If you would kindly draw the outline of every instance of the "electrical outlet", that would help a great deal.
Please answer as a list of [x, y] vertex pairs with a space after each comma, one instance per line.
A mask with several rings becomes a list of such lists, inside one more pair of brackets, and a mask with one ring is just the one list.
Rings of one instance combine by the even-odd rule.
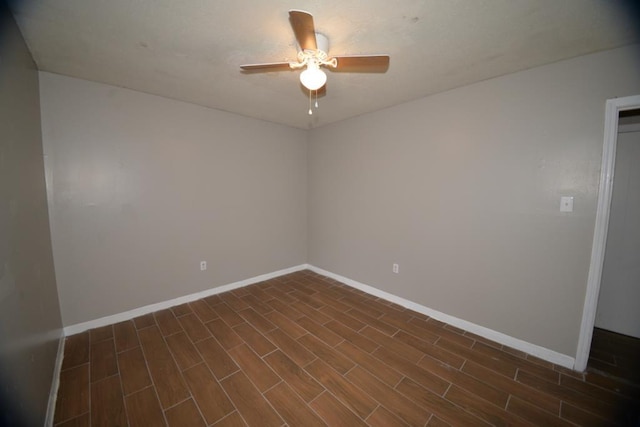
[[394, 263], [392, 267], [392, 269], [393, 273], [398, 274], [399, 272], [399, 265], [395, 263]]
[[201, 271], [205, 271], [207, 268], [207, 262], [205, 261], [201, 261], [200, 264], [200, 269]]

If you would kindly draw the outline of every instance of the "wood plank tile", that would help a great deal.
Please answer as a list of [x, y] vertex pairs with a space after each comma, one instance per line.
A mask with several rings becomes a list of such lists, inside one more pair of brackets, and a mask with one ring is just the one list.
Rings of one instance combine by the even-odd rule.
[[184, 371], [184, 378], [197, 404], [205, 419], [207, 424], [215, 423], [234, 411], [235, 409], [233, 405], [220, 385], [205, 364], [200, 364]]
[[360, 366], [367, 370], [388, 385], [394, 387], [402, 379], [403, 375], [398, 372], [385, 363], [381, 362], [378, 358], [372, 356], [363, 350], [350, 343], [345, 341], [336, 347], [336, 349]]
[[[601, 426], [614, 425], [614, 424], [623, 426], [626, 424], [624, 418], [623, 420], [617, 419], [618, 417], [606, 420], [592, 413], [579, 408], [566, 402], [562, 402], [561, 407], [561, 417], [566, 420], [580, 426]], [[632, 419], [631, 417], [626, 420]]]
[[180, 332], [166, 337], [165, 339], [168, 347], [174, 358], [180, 370], [184, 371], [189, 368], [203, 362], [201, 355], [184, 332]]
[[317, 310], [310, 306], [298, 300], [289, 305], [294, 308], [313, 320], [322, 325], [333, 319], [331, 317], [318, 310]]
[[102, 327], [97, 328], [89, 330], [90, 340], [91, 344], [97, 343], [104, 340], [113, 338], [113, 325], [107, 325]]
[[224, 348], [228, 350], [241, 344], [245, 341], [229, 326], [222, 319], [218, 318], [207, 323], [205, 325], [209, 330], [212, 334], [222, 346]]
[[176, 317], [180, 317], [187, 314], [192, 314], [193, 312], [189, 306], [188, 303], [183, 303], [185, 304], [178, 305], [170, 308]]
[[495, 372], [476, 363], [468, 360], [463, 367], [462, 371], [476, 378], [485, 383], [511, 394], [519, 397], [551, 413], [559, 413], [560, 405], [560, 400], [557, 398], [544, 393], [509, 378], [496, 374]]
[[[621, 418], [640, 405], [640, 388], [593, 372], [577, 373], [491, 341], [312, 272], [301, 271], [193, 302], [67, 338], [55, 418], [56, 426], [87, 425], [102, 413], [91, 413], [92, 405], [90, 380], [110, 375], [92, 384], [121, 383], [119, 387], [105, 387], [102, 394], [116, 403], [109, 409], [131, 411], [128, 422], [133, 427], [143, 419], [146, 424], [184, 423], [190, 425], [231, 425], [264, 424], [260, 416], [246, 412], [253, 410], [245, 398], [255, 396], [260, 407], [273, 414], [276, 424], [307, 424], [358, 425], [406, 425], [415, 405], [430, 416], [413, 421], [430, 427], [491, 424], [500, 425], [593, 425], [624, 424]], [[217, 377], [223, 382], [238, 382], [237, 392], [245, 401], [245, 419], [233, 404]], [[608, 359], [620, 373], [630, 362], [626, 356]], [[607, 337], [605, 344], [593, 342], [596, 356], [613, 346]], [[166, 407], [168, 388], [172, 394], [183, 388], [182, 396]], [[154, 415], [136, 415], [136, 411], [155, 404]], [[631, 355], [636, 354], [623, 345], [620, 350]], [[183, 324], [191, 325], [190, 336], [184, 329]], [[174, 378], [176, 385], [167, 385]]]
[[584, 409], [588, 409], [589, 411], [606, 419], [611, 418], [616, 412], [616, 408], [612, 404], [579, 392], [573, 389], [566, 388], [554, 383], [548, 382], [538, 376], [523, 370], [519, 370], [516, 379], [517, 381], [556, 397], [562, 400], [573, 404]]
[[[595, 385], [561, 373], [560, 384], [562, 386], [586, 395], [590, 397], [613, 405], [622, 404], [633, 404], [632, 399], [618, 394]], [[640, 399], [640, 390], [636, 395], [639, 401]]]
[[73, 418], [69, 420], [59, 424], [55, 424], [56, 427], [90, 427], [90, 416], [89, 411], [81, 416]]
[[91, 423], [92, 427], [99, 427], [103, 426], [107, 427], [126, 426], [128, 425], [127, 419], [119, 376], [112, 376], [91, 384]]
[[276, 326], [269, 321], [264, 317], [256, 312], [256, 311], [249, 307], [249, 308], [238, 312], [243, 318], [257, 330], [262, 333], [265, 334], [277, 328]]
[[504, 391], [476, 378], [449, 366], [426, 355], [417, 365], [445, 380], [462, 388], [476, 396], [481, 398], [501, 408], [505, 407], [509, 396], [508, 392]]
[[221, 304], [214, 306], [213, 309], [218, 315], [222, 319], [226, 322], [225, 323], [231, 327], [234, 327], [245, 322], [246, 321], [225, 303], [221, 303]]
[[295, 341], [279, 329], [275, 329], [271, 333], [267, 334], [268, 339], [272, 342], [282, 351], [299, 365], [303, 366], [317, 358], [311, 353], [302, 346], [302, 345]]
[[475, 342], [475, 340], [467, 336], [465, 336], [450, 329], [445, 328], [445, 323], [435, 321], [432, 317], [425, 321], [414, 317], [409, 323], [412, 323], [424, 329], [429, 332], [437, 335], [447, 341], [460, 346], [470, 348]]
[[335, 321], [331, 321], [323, 325], [352, 344], [358, 347], [366, 352], [371, 353], [379, 347], [379, 344], [360, 334], [347, 327], [347, 326], [339, 322]]
[[114, 325], [113, 324], [115, 347], [117, 353], [131, 349], [140, 346], [135, 326], [132, 320], [121, 322]]
[[89, 362], [90, 358], [90, 339], [88, 330], [86, 332], [70, 336], [65, 339], [64, 356], [62, 366], [62, 370], [64, 370], [78, 366]]
[[553, 414], [545, 411], [536, 406], [512, 395], [507, 406], [507, 411], [519, 416], [529, 421], [535, 425], [554, 426], [562, 426], [567, 427], [573, 425], [568, 422], [560, 419], [557, 414]]
[[237, 411], [235, 411], [219, 421], [212, 425], [218, 427], [246, 427], [247, 425], [243, 419]]
[[339, 322], [343, 325], [357, 332], [364, 328], [367, 324], [353, 317], [347, 313], [337, 310], [330, 306], [326, 306], [320, 311], [328, 316], [333, 320]]
[[559, 373], [552, 369], [538, 365], [528, 360], [524, 360], [518, 357], [482, 343], [478, 342], [473, 345], [473, 350], [479, 353], [489, 356], [494, 360], [499, 361], [506, 365], [513, 365], [520, 369], [536, 375], [538, 377], [550, 382], [557, 383], [559, 382]]
[[326, 391], [325, 392], [309, 404], [322, 418], [329, 426], [362, 426], [366, 427], [367, 425], [363, 420], [334, 397]]
[[281, 381], [280, 377], [273, 372], [270, 367], [245, 344], [235, 347], [228, 352], [237, 364], [253, 383], [262, 393]]
[[318, 427], [326, 425], [306, 404], [286, 383], [282, 382], [265, 393], [266, 398], [289, 426], [293, 426]]
[[233, 327], [234, 330], [252, 350], [262, 357], [276, 349], [275, 345], [261, 334], [257, 330], [247, 323], [243, 323]]
[[189, 305], [193, 311], [203, 324], [219, 317], [217, 313], [212, 309], [210, 305], [203, 300], [197, 300], [189, 303]]
[[237, 409], [249, 426], [280, 426], [284, 423], [282, 419], [269, 404], [262, 395], [242, 372], [237, 372], [221, 382], [222, 386], [225, 390]]
[[118, 354], [118, 362], [123, 391], [125, 396], [143, 389], [152, 385], [151, 379], [149, 375], [143, 353], [141, 347], [137, 347]]
[[276, 350], [264, 358], [264, 359], [275, 372], [308, 403], [324, 391], [323, 387], [305, 371], [283, 353], [279, 350]]
[[500, 374], [512, 379], [515, 378], [515, 374], [517, 370], [516, 366], [512, 364], [506, 364], [500, 361], [494, 359], [490, 356], [475, 351], [470, 348], [442, 339], [436, 343], [436, 345], [467, 359], [475, 362]]
[[292, 320], [285, 316], [274, 310], [264, 316], [277, 327], [294, 339], [296, 339], [303, 335], [307, 333], [307, 331]]
[[163, 336], [167, 336], [183, 331], [182, 327], [176, 318], [172, 310], [166, 309], [154, 313], [154, 317], [157, 324]]
[[241, 300], [230, 292], [226, 292], [224, 293], [218, 294], [221, 299], [231, 308], [237, 312], [246, 309], [250, 306], [245, 302]]
[[209, 338], [207, 339], [196, 343], [196, 346], [210, 370], [211, 370], [217, 379], [221, 379], [235, 372], [239, 369], [233, 360], [214, 338]]
[[168, 408], [184, 400], [189, 397], [189, 392], [162, 336], [157, 326], [151, 326], [138, 331], [143, 351], [149, 371], [156, 389], [161, 405], [164, 409]]
[[186, 314], [186, 315], [179, 317], [178, 320], [185, 331], [193, 343], [195, 343], [204, 339], [211, 337], [211, 333], [197, 317], [193, 314]]
[[604, 375], [596, 372], [589, 371], [585, 373], [585, 382], [628, 397], [640, 396], [640, 387], [616, 378]]
[[198, 409], [192, 400], [190, 399], [169, 409], [165, 413], [169, 427], [206, 427], [206, 425], [202, 418]]
[[308, 294], [303, 292], [299, 289], [290, 293], [291, 296], [293, 296], [300, 301], [308, 305], [317, 310], [325, 306], [325, 304], [316, 299], [312, 298], [312, 294]]
[[367, 326], [360, 332], [365, 336], [377, 343], [385, 347], [386, 349], [402, 355], [402, 357], [414, 363], [416, 363], [424, 357], [424, 353], [414, 347], [407, 344], [395, 338], [386, 335], [378, 330]]
[[322, 304], [322, 306], [329, 306], [336, 310], [343, 312], [348, 311], [352, 306], [339, 301], [338, 298], [340, 297], [335, 294], [341, 295], [339, 293], [333, 292], [326, 290], [320, 290], [316, 293], [310, 297]]
[[447, 400], [462, 408], [466, 411], [484, 420], [490, 424], [496, 426], [529, 425], [534, 425], [521, 418], [504, 410], [505, 406], [499, 407], [477, 396], [462, 389], [454, 384], [450, 387], [445, 396]]
[[128, 419], [130, 427], [165, 426], [165, 419], [157, 397], [153, 387], [149, 387], [125, 397]]
[[450, 427], [452, 426], [434, 415], [431, 418], [427, 424], [427, 427]]
[[424, 407], [417, 404], [406, 396], [388, 386], [365, 370], [359, 367], [356, 367], [346, 375], [346, 378], [373, 398], [377, 400], [380, 404], [395, 415], [403, 420], [410, 425], [423, 425], [431, 418], [432, 413]]
[[59, 423], [79, 416], [84, 413], [89, 411], [90, 408], [89, 367], [88, 363], [65, 370], [61, 372], [59, 387], [56, 403], [54, 422]]
[[439, 418], [456, 426], [472, 426], [487, 425], [489, 424], [468, 413], [461, 408], [438, 395], [431, 392], [416, 382], [407, 377], [402, 379], [396, 388], [397, 391], [405, 396], [424, 409], [431, 412]]
[[394, 415], [389, 411], [382, 406], [379, 406], [366, 420], [367, 424], [372, 427], [378, 427], [401, 426], [409, 426], [403, 421]]
[[297, 324], [301, 326], [314, 336], [330, 346], [333, 347], [343, 341], [343, 338], [333, 332], [325, 327], [319, 324], [307, 317], [304, 316], [297, 320]]
[[381, 347], [372, 354], [399, 372], [410, 378], [426, 388], [442, 396], [450, 385], [449, 382], [434, 374], [425, 370], [403, 358], [393, 351], [385, 347]]
[[433, 344], [422, 340], [401, 330], [393, 336], [394, 339], [414, 347], [422, 353], [442, 362], [457, 369], [460, 369], [465, 361], [465, 359], [455, 354]]
[[115, 347], [113, 339], [107, 339], [91, 345], [91, 382], [95, 382], [118, 373], [118, 368], [116, 360], [116, 356]]
[[354, 309], [372, 318], [377, 319], [383, 315], [383, 311], [378, 310], [374, 307], [375, 301], [369, 300], [370, 299], [365, 300], [359, 296], [351, 295], [347, 295], [340, 299], [340, 302], [350, 305]]
[[413, 323], [401, 321], [393, 317], [385, 315], [379, 320], [394, 326], [400, 330], [394, 336], [401, 334], [412, 336], [418, 338], [422, 341], [431, 344], [435, 343], [440, 337], [440, 336], [430, 331], [420, 327]]
[[298, 342], [313, 354], [321, 359], [335, 370], [342, 374], [344, 374], [354, 367], [357, 364], [352, 360], [321, 341], [310, 333], [298, 339]]
[[377, 402], [352, 383], [346, 380], [345, 378], [322, 361], [318, 359], [305, 367], [306, 371], [335, 396], [346, 406], [363, 419], [370, 415], [378, 405]]
[[275, 299], [268, 302], [268, 305], [272, 307], [276, 311], [281, 314], [293, 320], [296, 320], [304, 315], [304, 314], [290, 305], [296, 300], [294, 298], [293, 301], [282, 301], [279, 299]]
[[265, 300], [261, 300], [252, 294], [242, 297], [241, 299], [246, 302], [250, 307], [263, 316], [265, 316], [270, 313], [274, 311], [274, 310], [271, 306], [267, 305]]
[[135, 325], [138, 330], [152, 326], [156, 325], [155, 320], [155, 319], [152, 312], [148, 314], [144, 315], [133, 319]]
[[[285, 304], [292, 302], [296, 299], [295, 298], [284, 292], [278, 289], [274, 288], [270, 288], [264, 290], [265, 293], [274, 298]], [[270, 303], [272, 302], [271, 300], [267, 302], [271, 307], [275, 309]]]
[[204, 300], [212, 308], [219, 304], [223, 303], [222, 299], [216, 294], [203, 298]]

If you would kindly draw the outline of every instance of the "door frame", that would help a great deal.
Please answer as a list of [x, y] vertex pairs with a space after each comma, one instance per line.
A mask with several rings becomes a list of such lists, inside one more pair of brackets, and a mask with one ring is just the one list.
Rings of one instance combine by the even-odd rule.
[[604, 136], [602, 159], [597, 205], [596, 217], [586, 293], [574, 369], [578, 371], [584, 371], [587, 366], [596, 314], [598, 297], [600, 289], [602, 271], [604, 260], [609, 220], [613, 184], [618, 127], [618, 114], [622, 111], [640, 108], [640, 95], [624, 97], [606, 100]]

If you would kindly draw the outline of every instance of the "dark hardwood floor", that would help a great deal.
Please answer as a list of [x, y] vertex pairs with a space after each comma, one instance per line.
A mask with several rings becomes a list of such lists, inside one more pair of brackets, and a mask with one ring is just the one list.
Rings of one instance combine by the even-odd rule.
[[302, 271], [67, 338], [55, 415], [56, 426], [282, 426], [366, 426], [449, 426], [518, 425], [568, 426], [573, 425], [632, 425], [640, 399], [636, 385], [594, 371], [581, 374], [545, 362], [375, 297], [309, 271]]

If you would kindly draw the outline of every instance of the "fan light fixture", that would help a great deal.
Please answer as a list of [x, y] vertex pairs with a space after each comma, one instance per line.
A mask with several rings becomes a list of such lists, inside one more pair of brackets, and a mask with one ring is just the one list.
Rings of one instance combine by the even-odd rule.
[[319, 67], [318, 63], [315, 61], [310, 61], [307, 63], [307, 67], [300, 75], [300, 81], [305, 87], [311, 91], [314, 91], [320, 89], [326, 83], [327, 79], [326, 75]]
[[296, 61], [284, 62], [277, 62], [240, 65], [241, 69], [247, 72], [260, 71], [268, 72], [272, 71], [299, 70], [304, 68], [299, 77], [301, 83], [309, 92], [309, 114], [312, 114], [311, 104], [313, 91], [317, 97], [315, 105], [317, 109], [318, 90], [324, 87], [327, 81], [327, 76], [321, 66], [331, 70], [351, 72], [377, 72], [382, 73], [386, 72], [389, 66], [389, 55], [347, 55], [329, 56], [329, 40], [325, 35], [315, 32], [315, 27], [313, 17], [310, 13], [299, 10], [289, 10], [289, 18], [299, 49]]

